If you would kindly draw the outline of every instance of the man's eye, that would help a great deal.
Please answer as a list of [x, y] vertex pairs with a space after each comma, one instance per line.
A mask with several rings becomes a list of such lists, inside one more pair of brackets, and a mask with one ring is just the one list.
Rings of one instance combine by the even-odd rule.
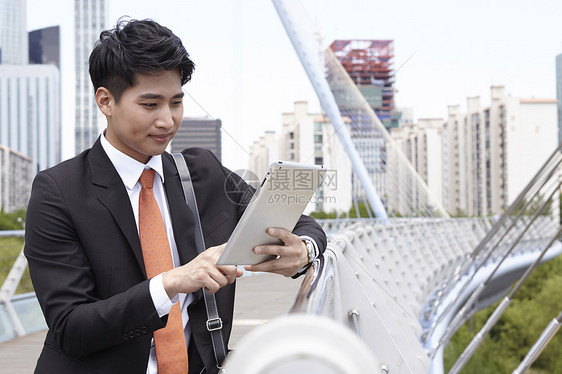
[[143, 107], [152, 108], [157, 106], [157, 104], [155, 103], [142, 103], [141, 105], [145, 106]]
[[171, 104], [175, 105], [182, 105], [182, 101], [180, 100], [181, 101], [176, 101]]

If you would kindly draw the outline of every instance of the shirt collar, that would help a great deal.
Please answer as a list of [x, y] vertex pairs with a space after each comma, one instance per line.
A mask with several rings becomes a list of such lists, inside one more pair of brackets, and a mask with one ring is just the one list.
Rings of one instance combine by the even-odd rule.
[[144, 169], [148, 169], [150, 168], [154, 169], [161, 179], [162, 183], [164, 183], [164, 176], [163, 172], [162, 159], [161, 155], [152, 156], [148, 162], [144, 164], [123, 153], [112, 145], [106, 138], [105, 133], [101, 135], [101, 145], [111, 161], [126, 187], [130, 190], [134, 188], [140, 177]]

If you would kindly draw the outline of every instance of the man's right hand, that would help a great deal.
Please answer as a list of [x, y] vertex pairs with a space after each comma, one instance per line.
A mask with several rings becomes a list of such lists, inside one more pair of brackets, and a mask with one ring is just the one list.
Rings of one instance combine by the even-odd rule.
[[205, 288], [208, 292], [215, 293], [222, 287], [233, 282], [244, 273], [234, 265], [229, 265], [219, 266], [216, 263], [226, 244], [223, 244], [215, 247], [210, 247], [188, 263], [164, 273], [162, 280], [165, 289], [171, 300], [177, 293], [189, 293], [197, 291], [201, 288]]

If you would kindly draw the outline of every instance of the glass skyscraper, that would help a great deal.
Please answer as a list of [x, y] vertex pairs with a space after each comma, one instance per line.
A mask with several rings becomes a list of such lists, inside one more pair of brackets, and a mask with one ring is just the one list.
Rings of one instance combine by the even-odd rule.
[[76, 90], [75, 137], [75, 153], [77, 154], [92, 146], [100, 132], [102, 125], [98, 123], [100, 116], [94, 97], [93, 87], [90, 80], [88, 69], [88, 62], [89, 56], [101, 32], [106, 29], [107, 9], [105, 0], [75, 0], [75, 56]]
[[[29, 59], [28, 38], [26, 16], [26, 0], [0, 0], [0, 206], [5, 212], [26, 207], [29, 197], [32, 177], [39, 171], [58, 164], [61, 160], [61, 117], [60, 72], [54, 60], [45, 61], [45, 54], [58, 56], [58, 32], [50, 37], [49, 51], [41, 50], [42, 60], [30, 66]], [[34, 45], [31, 52], [37, 52], [38, 48]]]
[[26, 29], [26, 0], [0, 0], [0, 64], [5, 64], [20, 65], [28, 63], [28, 35]]
[[58, 164], [61, 160], [61, 145], [60, 76], [58, 68], [53, 65], [2, 65], [0, 67], [0, 143], [14, 150], [32, 158], [34, 164], [33, 173]]
[[[0, 144], [14, 151], [31, 158], [33, 173], [59, 163], [61, 159], [61, 143], [60, 75], [58, 67], [51, 65], [28, 65], [28, 38], [26, 16], [26, 0], [0, 0], [0, 44], [1, 52], [0, 75]], [[58, 44], [58, 37], [54, 38], [53, 43]]]
[[49, 64], [57, 66], [60, 70], [60, 26], [53, 26], [46, 28], [40, 29], [29, 32], [29, 64]]
[[221, 145], [222, 147], [221, 127], [222, 123], [220, 119], [196, 118], [183, 118], [181, 125], [171, 143], [171, 153], [180, 152], [184, 149], [192, 147], [199, 147], [211, 150], [221, 161]]

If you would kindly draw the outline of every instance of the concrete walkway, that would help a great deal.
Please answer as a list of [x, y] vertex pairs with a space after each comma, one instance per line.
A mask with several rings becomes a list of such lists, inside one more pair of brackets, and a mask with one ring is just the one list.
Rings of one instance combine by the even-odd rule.
[[[263, 273], [241, 278], [237, 282], [237, 291], [233, 329], [230, 341], [230, 349], [235, 348], [237, 342], [248, 332], [275, 317], [285, 314], [293, 303], [301, 283], [302, 278], [295, 280], [276, 275]], [[46, 331], [42, 331], [19, 338], [16, 338], [6, 342], [0, 343], [0, 374], [26, 374], [33, 373], [36, 361], [41, 351]]]

